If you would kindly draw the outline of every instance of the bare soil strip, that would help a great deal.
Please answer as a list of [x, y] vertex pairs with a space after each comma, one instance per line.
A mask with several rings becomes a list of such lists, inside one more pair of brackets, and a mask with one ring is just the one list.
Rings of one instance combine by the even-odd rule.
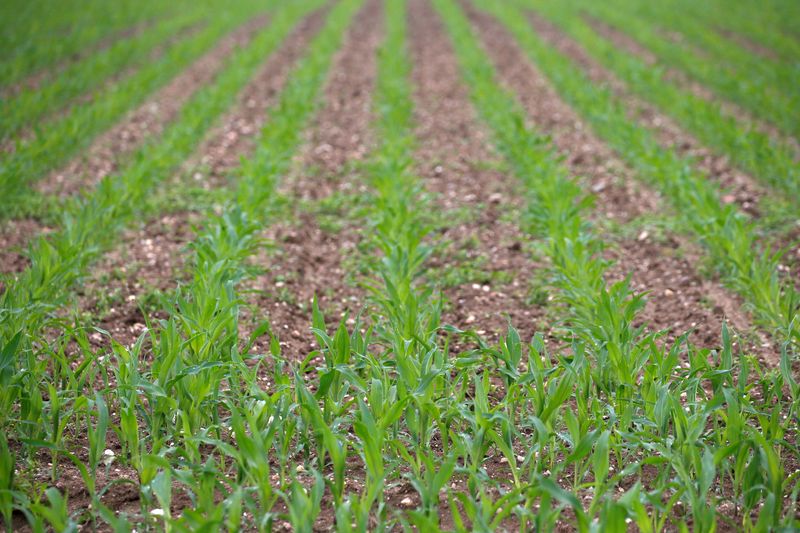
[[[141, 227], [125, 232], [120, 240], [120, 245], [98, 262], [80, 299], [80, 308], [102, 313], [100, 326], [110, 332], [117, 342], [131, 343], [140, 334], [143, 320], [139, 307], [142, 299], [148, 292], [173, 290], [176, 281], [185, 278], [184, 265], [187, 256], [183, 250], [194, 235], [192, 225], [199, 222], [197, 213], [180, 212], [146, 222]], [[183, 178], [176, 176], [170, 183], [180, 188], [180, 179], [197, 179], [209, 187], [221, 186], [228, 174], [237, 168], [241, 157], [247, 155], [253, 147], [255, 137], [267, 118], [267, 109], [275, 104], [277, 96], [284, 85], [292, 68], [323, 24], [327, 10], [321, 8], [305, 18], [270, 57], [240, 95], [235, 108], [224, 117], [219, 127], [211, 131], [193, 161], [189, 162]], [[102, 338], [94, 338], [95, 342], [103, 342]]]
[[733, 167], [726, 157], [714, 153], [680, 127], [670, 118], [656, 108], [644, 102], [630, 93], [623, 82], [601, 66], [582, 48], [559, 29], [535, 14], [531, 14], [530, 19], [534, 30], [540, 37], [581, 66], [593, 82], [608, 86], [628, 104], [632, 116], [652, 129], [662, 144], [673, 146], [683, 155], [696, 158], [696, 167], [717, 183], [730, 192], [722, 197], [725, 202], [736, 203], [743, 211], [758, 216], [757, 202], [769, 194], [757, 180]]
[[337, 192], [349, 193], [363, 187], [361, 179], [351, 167], [367, 154], [371, 145], [372, 98], [377, 72], [376, 55], [383, 38], [382, 8], [379, 0], [369, 0], [356, 16], [334, 61], [324, 92], [324, 103], [308, 132], [306, 143], [298, 157], [296, 171], [281, 184], [280, 191], [292, 201], [289, 220], [270, 227], [265, 233], [268, 239], [276, 243], [277, 251], [258, 259], [257, 264], [266, 266], [266, 272], [247, 285], [254, 291], [250, 300], [260, 317], [268, 317], [275, 333], [279, 337], [284, 357], [301, 360], [315, 348], [311, 331], [311, 301], [316, 295], [320, 307], [331, 323], [338, 323], [344, 312], [357, 313], [365, 304], [364, 291], [347, 283], [348, 275], [342, 261], [345, 256], [355, 254], [364, 220], [347, 220], [347, 214], [342, 214], [343, 226], [336, 231], [327, 231], [320, 227], [319, 221], [303, 207], [303, 202], [318, 200]]
[[316, 10], [300, 22], [293, 30], [241, 94], [234, 109], [225, 115], [220, 126], [213, 129], [200, 146], [194, 156], [185, 165], [186, 172], [190, 173], [193, 179], [207, 188], [224, 186], [231, 172], [238, 168], [241, 156], [252, 151], [258, 135], [268, 119], [268, 109], [274, 105], [280, 92], [285, 85], [292, 68], [302, 55], [311, 39], [318, 33], [324, 22], [330, 6]]
[[[629, 220], [644, 213], [654, 212], [661, 209], [658, 197], [646, 188], [633, 186], [632, 173], [618, 157], [583, 124], [573, 111], [557, 94], [544, 77], [530, 62], [511, 36], [491, 17], [470, 8], [468, 13], [497, 68], [501, 81], [516, 93], [535, 124], [553, 137], [554, 144], [566, 155], [565, 162], [575, 176], [584, 176], [596, 197], [599, 208], [593, 213], [596, 220], [605, 217]], [[751, 330], [750, 321], [741, 310], [741, 301], [717, 283], [703, 281], [689, 262], [681, 257], [684, 243], [674, 237], [659, 243], [643, 233], [635, 239], [621, 240], [607, 256], [617, 262], [609, 274], [609, 281], [621, 281], [629, 272], [634, 289], [652, 291], [642, 318], [655, 330], [669, 329], [672, 337], [690, 328], [696, 328], [691, 340], [701, 346], [708, 347], [718, 346], [722, 322], [728, 319], [738, 330]], [[622, 180], [622, 185], [610, 186], [615, 177]]]
[[781, 61], [780, 55], [773, 50], [747, 37], [736, 32], [720, 26], [715, 28], [721, 35], [753, 53], [771, 61]]
[[499, 159], [491, 150], [491, 139], [479, 123], [465, 86], [462, 82], [457, 61], [445, 31], [432, 8], [419, 0], [409, 3], [409, 39], [411, 46], [418, 146], [416, 155], [417, 167], [428, 190], [435, 192], [435, 208], [443, 210], [468, 209], [472, 215], [467, 222], [447, 227], [441, 237], [452, 242], [450, 249], [441, 257], [431, 258], [430, 267], [444, 269], [458, 268], [454, 247], [467, 247], [467, 261], [487, 259], [486, 269], [510, 279], [509, 283], [492, 286], [490, 279], [475, 279], [444, 290], [448, 305], [441, 321], [463, 329], [475, 329], [493, 339], [506, 332], [509, 318], [525, 340], [532, 336], [544, 314], [543, 307], [528, 304], [529, 279], [543, 266], [532, 260], [524, 245], [530, 239], [522, 233], [517, 223], [502, 218], [509, 213], [519, 217], [521, 203], [515, 178], [490, 167]]

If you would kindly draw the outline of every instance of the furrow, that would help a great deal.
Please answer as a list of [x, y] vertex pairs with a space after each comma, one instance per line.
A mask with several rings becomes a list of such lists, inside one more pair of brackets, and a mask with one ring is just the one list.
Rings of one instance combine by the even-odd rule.
[[[440, 278], [475, 262], [480, 269], [476, 272], [468, 272], [465, 279], [457, 279], [454, 286], [445, 286], [444, 295], [448, 303], [442, 317], [443, 322], [465, 330], [474, 329], [493, 340], [506, 331], [509, 319], [520, 329], [524, 338], [531, 338], [545, 313], [541, 305], [531, 305], [530, 285], [526, 282], [541, 266], [532, 260], [524, 246], [526, 239], [513, 219], [521, 215], [521, 196], [512, 179], [502, 170], [498, 170], [498, 156], [491, 148], [487, 132], [478, 122], [458, 70], [458, 64], [443, 29], [429, 9], [418, 0], [409, 3], [409, 42], [412, 55], [417, 147], [415, 154], [416, 167], [427, 190], [435, 193], [431, 200], [435, 210], [442, 210], [444, 218], [457, 217], [457, 221], [446, 221], [438, 239], [450, 242], [447, 249], [428, 260], [428, 269], [436, 269]], [[459, 261], [459, 252], [467, 257]]]
[[[292, 172], [279, 184], [278, 189], [287, 200], [287, 217], [265, 231], [265, 235], [277, 248], [256, 260], [256, 264], [266, 265], [266, 272], [247, 284], [249, 291], [254, 291], [248, 300], [260, 314], [268, 317], [280, 342], [283, 354], [290, 360], [301, 360], [318, 347], [310, 330], [312, 300], [316, 297], [320, 307], [337, 321], [344, 313], [357, 314], [365, 304], [364, 291], [353, 286], [352, 273], [343, 262], [355, 253], [364, 221], [353, 211], [356, 194], [361, 190], [358, 166], [373, 143], [370, 125], [374, 115], [371, 108], [376, 76], [376, 54], [383, 35], [382, 10], [380, 0], [369, 0], [356, 17], [335, 57], [325, 88], [323, 104], [308, 131]], [[334, 227], [324, 227], [321, 218], [326, 212], [337, 217]], [[243, 311], [244, 321], [252, 315], [247, 311]]]

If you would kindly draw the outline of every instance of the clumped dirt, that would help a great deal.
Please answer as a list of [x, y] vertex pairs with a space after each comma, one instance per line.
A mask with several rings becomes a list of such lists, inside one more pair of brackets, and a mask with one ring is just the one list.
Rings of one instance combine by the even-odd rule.
[[209, 83], [224, 66], [228, 57], [238, 48], [245, 46], [267, 23], [267, 16], [258, 16], [226, 36], [215, 46], [115, 126], [98, 137], [86, 153], [70, 162], [67, 166], [52, 173], [36, 186], [42, 194], [72, 195], [84, 188], [91, 187], [107, 176], [119, 170], [129, 154], [148, 140], [160, 134], [176, 117], [183, 106], [199, 88]]
[[751, 214], [758, 215], [758, 202], [767, 195], [765, 190], [755, 179], [733, 167], [726, 157], [714, 153], [680, 127], [668, 116], [630, 93], [623, 82], [601, 66], [582, 48], [559, 29], [535, 13], [531, 13], [530, 18], [533, 29], [542, 39], [573, 60], [584, 70], [592, 82], [609, 87], [628, 104], [631, 118], [637, 119], [652, 130], [662, 145], [675, 147], [681, 155], [694, 158], [696, 167], [728, 192], [722, 196], [725, 203], [736, 203], [742, 210]]
[[[185, 264], [191, 253], [186, 247], [194, 236], [193, 224], [197, 223], [198, 214], [185, 212], [165, 216], [124, 232], [120, 239], [121, 245], [103, 255], [102, 259], [95, 265], [91, 276], [78, 292], [78, 308], [100, 316], [98, 327], [110, 333], [113, 339], [125, 345], [131, 345], [145, 329], [145, 320], [140, 308], [144, 306], [159, 308], [158, 302], [146, 300], [157, 293], [167, 293], [174, 289], [176, 284], [187, 279]], [[94, 332], [89, 338], [95, 346], [107, 346], [108, 338]]]
[[324, 230], [314, 216], [303, 210], [304, 202], [314, 202], [337, 192], [346, 195], [365, 188], [353, 165], [362, 159], [371, 146], [372, 96], [377, 72], [376, 53], [383, 36], [383, 12], [379, 1], [369, 0], [357, 15], [333, 61], [332, 68], [324, 90], [324, 103], [307, 131], [305, 144], [296, 161], [296, 170], [279, 187], [281, 193], [289, 198], [291, 214], [288, 221], [275, 224], [266, 231], [266, 236], [277, 245], [274, 254], [260, 258], [257, 263], [266, 267], [266, 272], [247, 285], [253, 292], [251, 301], [269, 320], [276, 335], [280, 340], [284, 356], [295, 360], [304, 358], [317, 347], [311, 332], [311, 303], [315, 295], [330, 325], [335, 326], [345, 313], [350, 313], [349, 327], [354, 324], [353, 315], [361, 311], [364, 304], [364, 291], [348, 282], [348, 275], [343, 264], [344, 257], [355, 254], [364, 220], [351, 220], [345, 214], [342, 227], [334, 231]]
[[[634, 186], [633, 172], [601, 141], [593, 135], [530, 62], [508, 32], [496, 20], [470, 7], [468, 12], [497, 68], [501, 80], [518, 95], [534, 123], [552, 137], [555, 144], [565, 155], [565, 162], [573, 175], [584, 176], [596, 197], [600, 209], [593, 214], [595, 219], [604, 217], [627, 221], [646, 213], [659, 211], [661, 203], [657, 195], [645, 188]], [[673, 335], [682, 333], [686, 329], [695, 328], [692, 340], [700, 346], [718, 347], [722, 321], [727, 319], [742, 330], [750, 330], [749, 320], [736, 309], [718, 303], [716, 299], [729, 300], [728, 292], [715, 283], [702, 283], [692, 265], [679, 257], [681, 241], [673, 240], [663, 247], [640, 233], [641, 240], [620, 240], [608, 255], [617, 261], [608, 278], [613, 281], [621, 279], [630, 272], [634, 289], [654, 291], [642, 316], [649, 325], [656, 330], [669, 329]], [[677, 306], [661, 297], [666, 291], [671, 291]], [[619, 181], [617, 186], [610, 186], [616, 177]], [[686, 308], [691, 308], [692, 314], [687, 318]]]
[[469, 219], [446, 227], [441, 237], [453, 243], [442, 255], [429, 261], [429, 267], [445, 270], [459, 266], [453, 256], [457, 248], [469, 243], [466, 262], [487, 258], [486, 274], [501, 273], [512, 281], [492, 287], [489, 279], [471, 279], [443, 291], [448, 305], [441, 321], [466, 330], [475, 329], [493, 340], [506, 332], [509, 318], [524, 339], [530, 339], [544, 314], [543, 307], [528, 304], [528, 280], [541, 265], [532, 260], [524, 245], [530, 238], [522, 233], [518, 224], [504, 219], [504, 214], [516, 219], [521, 216], [521, 202], [516, 180], [512, 175], [491, 168], [497, 164], [497, 155], [491, 151], [491, 140], [478, 121], [469, 98], [468, 89], [462, 82], [456, 57], [441, 22], [428, 4], [418, 0], [409, 3], [409, 38], [412, 60], [418, 148], [416, 154], [417, 168], [427, 189], [435, 193], [434, 208], [445, 212], [465, 209], [469, 211]]

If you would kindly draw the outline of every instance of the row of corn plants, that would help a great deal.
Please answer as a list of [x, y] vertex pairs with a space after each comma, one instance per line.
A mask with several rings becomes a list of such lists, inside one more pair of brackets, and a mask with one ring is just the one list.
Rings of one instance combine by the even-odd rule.
[[59, 110], [85, 92], [101, 87], [111, 76], [121, 74], [124, 69], [139, 66], [145, 61], [152, 58], [153, 53], [169, 39], [173, 36], [203, 22], [209, 16], [206, 10], [192, 10], [174, 17], [163, 18], [137, 35], [119, 41], [65, 68], [39, 86], [31, 89], [25, 89], [12, 96], [3, 99], [0, 109], [4, 119], [0, 129], [0, 139], [7, 139], [21, 129], [37, 123], [50, 114]]
[[[35, 529], [75, 530], [79, 523], [115, 530], [272, 530], [280, 519], [297, 531], [312, 531], [323, 508], [332, 508], [336, 531], [441, 530], [443, 518], [457, 531], [550, 530], [567, 524], [580, 531], [627, 530], [629, 520], [646, 532], [670, 527], [707, 531], [726, 526], [755, 530], [797, 527], [798, 478], [783, 469], [797, 451], [790, 443], [800, 389], [785, 364], [781, 373], [765, 373], [748, 357], [735, 358], [729, 333], [723, 330], [720, 351], [696, 350], [682, 338], [671, 347], [659, 347], [658, 336], [632, 326], [643, 301], [623, 284], [605, 286], [599, 241], [582, 217], [590, 205], [556, 159], [548, 142], [528, 128], [517, 103], [494, 82], [492, 69], [454, 0], [433, 1], [453, 42], [476, 107], [493, 132], [496, 145], [529, 191], [525, 229], [540, 237], [552, 261], [553, 287], [568, 311], [571, 349], [550, 355], [540, 334], [525, 344], [512, 326], [497, 345], [489, 345], [476, 333], [440, 326], [441, 301], [426, 273], [432, 207], [412, 171], [414, 145], [405, 2], [385, 2], [386, 39], [379, 56], [375, 103], [378, 144], [364, 168], [371, 190], [366, 234], [378, 257], [366, 260], [374, 273], [365, 284], [372, 297], [367, 318], [343, 319], [333, 332], [315, 304], [310, 321], [319, 348], [300, 361], [287, 361], [267, 321], [256, 325], [249, 336], [243, 337], [241, 281], [253, 274], [252, 255], [261, 245], [258, 231], [274, 217], [276, 183], [288, 171], [303, 128], [312, 116], [326, 71], [361, 0], [346, 0], [336, 5], [272, 111], [256, 151], [236, 175], [230, 201], [217, 216], [211, 213], [193, 244], [193, 279], [162, 301], [167, 318], [148, 320], [148, 330], [132, 345], [94, 351], [80, 329], [20, 354], [21, 336], [15, 336], [0, 349], [0, 380], [8, 414], [0, 439], [0, 512], [8, 523], [13, 510], [20, 510]], [[76, 466], [92, 501], [89, 511], [72, 511], [65, 495], [52, 487], [44, 488], [15, 471], [41, 460], [42, 454], [51, 456], [53, 481], [64, 463]], [[103, 498], [118, 484], [129, 484], [138, 491], [140, 510], [126, 515], [107, 508]], [[120, 466], [133, 475], [107, 483], [108, 473]], [[452, 354], [449, 341], [454, 337], [473, 346]], [[396, 487], [413, 491], [392, 510]], [[121, 445], [121, 452], [108, 449], [112, 433]], [[725, 503], [735, 512], [715, 512]]]
[[[791, 146], [741, 122], [723, 112], [715, 102], [709, 101], [665, 79], [665, 71], [661, 68], [648, 65], [643, 60], [625, 51], [617, 49], [609, 40], [602, 37], [581, 17], [575, 16], [574, 11], [544, 2], [526, 2], [559, 25], [602, 65], [618, 76], [634, 94], [641, 96], [669, 115], [706, 145], [730, 158], [734, 164], [768, 186], [781, 193], [785, 193], [795, 212], [800, 196], [800, 167], [796, 161], [796, 152]], [[793, 107], [787, 103], [778, 106], [778, 116], [789, 117], [785, 109]], [[596, 8], [591, 11], [609, 13], [606, 9]]]
[[719, 188], [693, 167], [692, 161], [679, 156], [674, 149], [661, 146], [651, 131], [629, 118], [624, 104], [608, 88], [595, 85], [572, 60], [545, 43], [532, 30], [524, 12], [507, 5], [501, 9], [479, 0], [475, 4], [497, 17], [517, 39], [523, 49], [551, 81], [562, 97], [584, 117], [597, 135], [615, 149], [634, 170], [637, 177], [658, 189], [682, 215], [681, 225], [700, 239], [708, 253], [710, 261], [726, 282], [747, 301], [758, 321], [775, 333], [779, 340], [797, 343], [800, 339], [796, 318], [800, 301], [793, 284], [778, 273], [783, 251], [773, 253], [759, 245], [759, 235], [754, 224], [733, 205], [721, 202]]
[[714, 61], [698, 56], [690, 47], [671, 41], [667, 37], [654, 32], [650, 24], [627, 14], [621, 13], [614, 7], [579, 2], [575, 5], [608, 24], [618, 31], [626, 33], [646, 48], [653, 52], [662, 64], [674, 67], [711, 89], [720, 97], [739, 105], [756, 116], [778, 126], [784, 133], [797, 137], [799, 132], [797, 110], [798, 98], [796, 94], [780, 92], [754, 75], [744, 75]]
[[731, 3], [718, 0], [700, 3], [679, 0], [673, 4], [675, 9], [684, 12], [687, 16], [696, 18], [715, 30], [725, 32], [735, 40], [748, 41], [763, 49], [767, 56], [776, 55], [785, 61], [794, 62], [800, 53], [800, 42], [793, 22], [798, 14], [796, 5], [792, 2], [765, 2], [756, 5], [748, 2], [740, 3]]
[[86, 105], [72, 107], [67, 113], [36, 129], [33, 135], [19, 134], [14, 138], [14, 148], [0, 156], [0, 193], [2, 197], [3, 217], [13, 216], [26, 203], [21, 201], [33, 183], [90, 145], [92, 139], [110, 127], [128, 111], [144, 100], [151, 92], [166, 83], [193, 61], [209, 50], [224, 36], [253, 16], [259, 6], [255, 1], [236, 5], [238, 9], [229, 11], [211, 20], [197, 32], [188, 35], [168, 48], [159, 60], [144, 65], [129, 76], [124, 77]]
[[[256, 270], [247, 260], [263, 243], [257, 234], [272, 217], [278, 196], [274, 185], [288, 171], [304, 125], [312, 115], [319, 90], [343, 34], [361, 0], [346, 0], [333, 9], [325, 27], [312, 43], [304, 60], [298, 65], [264, 129], [255, 154], [238, 170], [236, 191], [219, 216], [209, 212], [209, 219], [191, 246], [193, 253], [193, 279], [163, 301], [168, 318], [148, 323], [149, 329], [132, 347], [112, 342], [111, 353], [99, 357], [82, 340], [86, 336], [76, 329], [64, 337], [77, 339], [81, 364], [75, 380], [60, 380], [61, 360], [46, 349], [27, 377], [19, 375], [17, 404], [38, 403], [39, 410], [17, 410], [15, 419], [3, 426], [15, 432], [26, 453], [43, 447], [53, 454], [53, 477], [59, 460], [76, 465], [91, 499], [90, 510], [69, 511], [65, 497], [53, 487], [37, 494], [19, 480], [4, 478], [2, 512], [8, 521], [12, 509], [21, 509], [35, 530], [47, 525], [61, 531], [81, 523], [102, 521], [116, 531], [130, 531], [133, 526], [177, 531], [224, 527], [237, 532], [243, 521], [268, 531], [279, 492], [272, 489], [267, 455], [260, 455], [267, 434], [251, 433], [269, 421], [262, 415], [273, 407], [256, 380], [261, 364], [248, 355], [252, 345], [240, 339], [239, 308], [243, 301], [237, 285]], [[103, 504], [103, 495], [117, 483], [134, 485], [139, 490], [141, 511], [133, 516], [117, 515]], [[176, 487], [185, 488], [194, 510], [173, 517], [171, 504]], [[132, 468], [137, 475], [100, 486], [98, 480], [112, 465]], [[75, 427], [87, 430], [90, 447], [89, 460], [82, 460], [71, 450], [85, 438]], [[119, 456], [106, 448], [109, 432], [116, 433], [123, 448]], [[7, 442], [0, 438], [0, 452], [7, 464], [14, 465]], [[68, 435], [34, 419], [59, 421], [56, 426], [73, 428]], [[270, 436], [281, 426], [270, 417]], [[252, 338], [264, 333], [269, 325], [258, 326]], [[33, 402], [37, 389], [51, 392]], [[113, 367], [101, 364], [105, 358], [115, 363]], [[94, 394], [99, 382], [104, 388]]]
[[[797, 384], [792, 375], [786, 353], [782, 371], [764, 375], [746, 356], [735, 363], [729, 332], [723, 329], [720, 351], [697, 350], [682, 337], [672, 346], [658, 346], [659, 333], [633, 327], [643, 303], [642, 295], [631, 294], [626, 281], [608, 287], [602, 276], [607, 265], [597, 255], [602, 246], [581, 215], [589, 205], [575, 182], [569, 179], [549, 141], [527, 128], [519, 104], [494, 81], [492, 66], [470, 29], [469, 22], [453, 0], [434, 0], [447, 27], [477, 109], [494, 134], [497, 147], [526, 186], [529, 196], [527, 229], [543, 237], [553, 270], [553, 287], [568, 310], [565, 322], [572, 340], [572, 355], [559, 355], [554, 365], [539, 337], [530, 344], [526, 369], [518, 337], [512, 329], [498, 349], [485, 350], [504, 372], [497, 411], [521, 415], [512, 426], [524, 453], [508, 461], [514, 480], [527, 479], [529, 484], [524, 490], [526, 507], [539, 498], [539, 513], [528, 518], [532, 527], [550, 529], [567, 518], [561, 510], [569, 509], [575, 527], [581, 531], [625, 530], [632, 521], [642, 531], [662, 530], [668, 522], [674, 527], [708, 532], [724, 525], [753, 530], [795, 525], [799, 483], [796, 473], [786, 478], [783, 463], [796, 461], [798, 451], [787, 439], [794, 424], [774, 410], [773, 400], [789, 418], [796, 417]], [[738, 512], [736, 518], [717, 511], [723, 502], [733, 502]], [[763, 403], [756, 390], [766, 386], [770, 399]], [[728, 480], [734, 480], [731, 493], [719, 488]], [[758, 474], [749, 480], [744, 471]], [[781, 389], [788, 384], [789, 396]]]
[[171, 6], [154, 1], [138, 2], [123, 0], [112, 5], [103, 1], [81, 2], [62, 2], [56, 10], [45, 2], [38, 1], [24, 2], [14, 1], [4, 2], [0, 9], [4, 20], [13, 20], [14, 24], [7, 24], [0, 35], [0, 42], [4, 51], [3, 57], [0, 61], [0, 87], [16, 84], [31, 75], [81, 54], [87, 48], [100, 45], [103, 40], [111, 40], [136, 26], [171, 12]]
[[659, 32], [671, 31], [678, 32], [683, 40], [695, 46], [698, 53], [709, 61], [716, 61], [742, 76], [748, 76], [760, 87], [773, 88], [788, 97], [795, 98], [799, 91], [800, 74], [792, 63], [764, 57], [750, 50], [714, 31], [708, 31], [708, 27], [700, 21], [667, 4], [655, 3], [637, 3], [626, 0], [618, 0], [614, 4], [618, 9], [632, 17], [636, 17], [641, 20], [633, 22], [637, 27], [648, 22], [654, 31]]
[[100, 253], [114, 242], [120, 231], [136, 218], [139, 206], [158, 182], [173, 171], [189, 156], [218, 117], [234, 102], [236, 97], [268, 55], [275, 50], [301, 18], [321, 4], [315, 0], [311, 0], [291, 5], [276, 12], [269, 28], [264, 30], [246, 47], [235, 52], [224, 69], [213, 82], [197, 91], [182, 109], [179, 117], [162, 135], [143, 146], [130, 165], [119, 173], [104, 180], [86, 197], [72, 199], [66, 203], [57, 231], [48, 236], [37, 238], [28, 252], [31, 266], [8, 282], [8, 289], [0, 297], [0, 334], [4, 346], [16, 337], [24, 337], [23, 345], [28, 346], [27, 336], [38, 332], [51, 319], [78, 280], [86, 274], [87, 267]]

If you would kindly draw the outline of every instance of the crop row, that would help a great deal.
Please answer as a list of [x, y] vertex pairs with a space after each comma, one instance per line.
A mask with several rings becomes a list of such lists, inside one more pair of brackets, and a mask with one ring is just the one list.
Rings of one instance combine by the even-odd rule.
[[29, 254], [31, 266], [15, 278], [13, 290], [3, 293], [0, 305], [2, 319], [2, 340], [7, 343], [16, 335], [36, 335], [52, 312], [69, 292], [76, 280], [85, 275], [87, 266], [103, 250], [113, 243], [119, 231], [136, 217], [137, 209], [154, 185], [186, 159], [214, 122], [231, 104], [266, 56], [276, 48], [301, 17], [318, 4], [312, 0], [295, 5], [276, 13], [270, 27], [256, 36], [248, 46], [237, 51], [212, 83], [198, 90], [182, 109], [179, 117], [160, 137], [141, 147], [130, 165], [117, 175], [106, 178], [89, 196], [72, 198], [65, 206], [58, 230], [48, 237], [41, 237], [33, 244]]
[[[573, 11], [565, 7], [539, 2], [528, 2], [557, 23], [600, 63], [622, 79], [633, 93], [645, 99], [672, 117], [707, 146], [728, 157], [737, 166], [780, 193], [785, 193], [790, 200], [793, 213], [797, 208], [796, 198], [800, 197], [800, 168], [795, 160], [797, 155], [792, 147], [726, 114], [716, 102], [707, 100], [665, 79], [665, 71], [647, 64], [641, 59], [617, 48], [579, 17], [575, 17]], [[793, 124], [798, 122], [785, 109], [794, 107], [788, 102], [783, 102], [769, 96], [762, 90], [748, 89], [748, 94], [762, 95], [775, 105], [775, 115]], [[752, 101], [752, 107], [759, 112], [769, 110], [762, 102]], [[609, 18], [605, 9], [598, 7], [591, 13], [600, 13]], [[626, 31], [635, 31], [626, 18]], [[646, 44], [659, 51], [651, 42], [656, 38], [652, 36]], [[709, 65], [706, 60], [697, 60], [698, 65]], [[747, 79], [738, 74], [734, 80]], [[712, 77], [718, 80], [722, 77], [713, 73]], [[619, 19], [614, 15], [614, 23], [619, 24]], [[682, 58], [692, 57], [681, 53]], [[672, 47], [667, 42], [663, 47]]]
[[[306, 0], [273, 7], [269, 26], [232, 55], [211, 83], [196, 91], [164, 133], [141, 148], [126, 167], [86, 196], [67, 200], [57, 231], [32, 245], [30, 265], [0, 297], [0, 512], [9, 528], [16, 511], [35, 529], [76, 530], [79, 523], [118, 530], [271, 530], [284, 520], [296, 531], [310, 531], [322, 520], [339, 531], [410, 529], [437, 531], [551, 530], [568, 525], [580, 531], [689, 529], [712, 531], [723, 528], [757, 531], [796, 527], [800, 485], [795, 444], [800, 388], [792, 372], [798, 299], [793, 285], [778, 274], [779, 256], [762, 249], [753, 221], [720, 200], [719, 188], [632, 118], [613, 91], [592, 84], [581, 69], [530, 31], [526, 1], [409, 0], [447, 36], [474, 108], [525, 200], [520, 232], [547, 257], [547, 290], [567, 332], [551, 344], [541, 332], [525, 343], [512, 323], [498, 342], [440, 323], [444, 299], [427, 263], [440, 238], [432, 223], [437, 208], [416, 173], [410, 23], [407, 0], [383, 2], [384, 41], [378, 52], [373, 104], [375, 145], [358, 173], [367, 189], [358, 267], [366, 274], [364, 314], [331, 324], [315, 300], [307, 317], [317, 348], [307, 354], [283, 354], [277, 330], [259, 314], [254, 329], [242, 319], [247, 281], [259, 271], [254, 259], [266, 243], [262, 232], [277, 220], [280, 183], [288, 174], [321, 101], [334, 57], [365, 0], [338, 0], [291, 74], [258, 137], [254, 151], [231, 176], [217, 206], [207, 209], [190, 245], [189, 280], [158, 300], [158, 314], [142, 308], [147, 328], [131, 346], [109, 338], [107, 347], [92, 347], [85, 328], [56, 313], [91, 264], [139, 214], [150, 192], [185, 161], [265, 59], [321, 0]], [[759, 319], [783, 344], [780, 369], [762, 369], [724, 326], [717, 350], [694, 347], [685, 334], [673, 342], [640, 323], [646, 295], [632, 291], [628, 281], [609, 284], [602, 234], [590, 223], [593, 205], [544, 132], [531, 125], [516, 96], [502, 87], [469, 17], [476, 9], [495, 17], [598, 135], [626, 160], [640, 180], [658, 190], [687, 221], [681, 228], [699, 238], [725, 279], [748, 300]], [[55, 486], [62, 469], [77, 472], [91, 503], [77, 510]], [[104, 500], [117, 486], [128, 486], [138, 495], [138, 509], [112, 510]], [[33, 473], [44, 458], [51, 463], [46, 489]], [[209, 22], [221, 33], [236, 22]], [[237, 14], [238, 23], [255, 13], [252, 6]], [[267, 354], [255, 347], [262, 337], [268, 340]]]
[[116, 83], [111, 91], [105, 91], [86, 105], [74, 106], [63, 115], [37, 129], [34, 135], [20, 135], [15, 138], [13, 149], [0, 156], [0, 190], [5, 217], [11, 216], [18, 210], [28, 188], [47, 172], [56, 168], [89, 144], [94, 137], [111, 126], [151, 92], [171, 79], [192, 61], [211, 48], [224, 35], [253, 15], [255, 6], [247, 4], [237, 4], [239, 9], [228, 11], [210, 21], [198, 31], [187, 36], [167, 49], [159, 61], [147, 63]]
[[139, 65], [152, 56], [154, 51], [170, 37], [204, 21], [206, 15], [201, 11], [192, 11], [172, 18], [165, 18], [132, 38], [119, 41], [107, 48], [68, 66], [39, 87], [25, 90], [3, 100], [0, 110], [4, 118], [0, 135], [0, 139], [5, 139], [13, 135], [27, 125], [39, 123], [41, 119], [55, 112], [72, 101], [78, 96], [99, 86], [110, 77], [121, 72], [126, 67]]
[[798, 75], [796, 70], [780, 61], [772, 61], [733, 42], [716, 31], [708, 31], [708, 26], [696, 18], [684, 16], [680, 11], [658, 4], [637, 4], [626, 1], [619, 1], [616, 5], [635, 18], [635, 26], [640, 27], [649, 23], [652, 28], [675, 31], [697, 48], [685, 45], [679, 49], [684, 53], [694, 54], [705, 57], [712, 61], [717, 61], [732, 71], [737, 72], [741, 75], [745, 74], [762, 87], [770, 87], [791, 98], [796, 98], [798, 91], [797, 85]]
[[82, 54], [87, 47], [102, 46], [103, 40], [113, 40], [115, 36], [130, 30], [137, 25], [146, 24], [148, 20], [170, 13], [169, 5], [150, 1], [143, 2], [123, 1], [111, 5], [103, 1], [82, 2], [63, 2], [56, 8], [46, 2], [40, 1], [21, 2], [9, 1], [0, 6], [3, 20], [15, 22], [5, 27], [0, 38], [5, 53], [0, 63], [0, 86], [5, 88], [58, 63]]
[[781, 340], [798, 341], [796, 318], [799, 302], [793, 282], [781, 278], [778, 267], [782, 252], [772, 253], [759, 247], [759, 234], [753, 222], [734, 207], [721, 201], [719, 188], [691, 166], [692, 162], [678, 155], [674, 149], [661, 146], [649, 130], [628, 117], [626, 107], [608, 88], [592, 84], [581, 68], [530, 31], [530, 26], [523, 12], [507, 6], [503, 9], [495, 9], [480, 0], [475, 3], [495, 14], [516, 37], [525, 51], [551, 81], [558, 91], [587, 121], [597, 135], [618, 152], [635, 171], [638, 178], [658, 189], [681, 214], [685, 229], [692, 232], [706, 248], [716, 268], [731, 286], [745, 298], [752, 307], [757, 318], [776, 332]]

